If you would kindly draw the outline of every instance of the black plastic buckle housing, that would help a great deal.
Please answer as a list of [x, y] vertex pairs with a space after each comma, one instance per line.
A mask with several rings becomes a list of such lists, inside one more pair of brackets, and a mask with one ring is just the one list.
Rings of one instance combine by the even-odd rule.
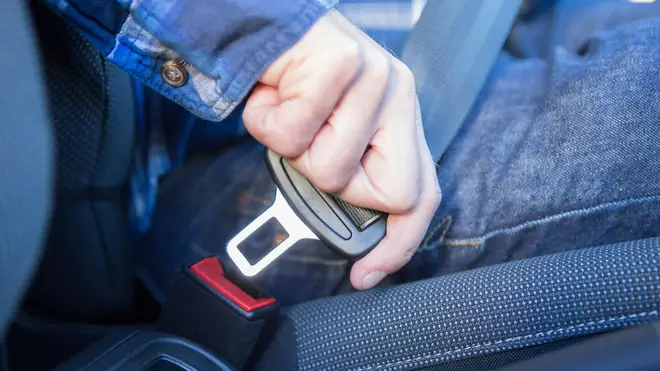
[[163, 309], [156, 328], [160, 331], [176, 335], [195, 341], [239, 369], [244, 367], [252, 352], [268, 320], [276, 316], [280, 309], [275, 300], [257, 287], [247, 282], [242, 282], [238, 285], [226, 275], [221, 263], [217, 258], [207, 258], [181, 270], [174, 281], [171, 293]]

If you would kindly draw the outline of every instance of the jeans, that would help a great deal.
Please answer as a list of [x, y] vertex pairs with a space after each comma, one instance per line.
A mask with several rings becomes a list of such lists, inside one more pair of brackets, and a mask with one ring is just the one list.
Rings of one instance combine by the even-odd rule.
[[[660, 32], [659, 4], [635, 4], [624, 1], [541, 1], [521, 16], [472, 113], [437, 166], [443, 201], [417, 253], [406, 267], [384, 284], [421, 279], [527, 257], [660, 235]], [[248, 138], [218, 154], [195, 156], [165, 179], [158, 198], [153, 225], [137, 252], [141, 277], [158, 299], [164, 298], [173, 272], [185, 264], [210, 255], [220, 255], [226, 262], [225, 242], [272, 203], [275, 188], [263, 163], [263, 147]], [[350, 265], [316, 241], [301, 241], [253, 280], [285, 305], [331, 295], [350, 289], [347, 282]], [[271, 249], [278, 239], [278, 231], [268, 230], [244, 246], [245, 251]]]

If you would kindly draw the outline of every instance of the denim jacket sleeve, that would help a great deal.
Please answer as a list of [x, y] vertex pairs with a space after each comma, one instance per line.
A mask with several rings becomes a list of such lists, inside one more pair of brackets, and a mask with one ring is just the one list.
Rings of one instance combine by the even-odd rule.
[[[247, 94], [266, 67], [297, 41], [338, 0], [81, 0], [42, 0], [71, 23], [111, 61], [158, 92], [181, 105], [199, 117], [213, 121], [220, 121], [228, 116]], [[184, 85], [177, 87], [169, 83], [160, 75], [164, 65], [172, 66], [184, 68]]]

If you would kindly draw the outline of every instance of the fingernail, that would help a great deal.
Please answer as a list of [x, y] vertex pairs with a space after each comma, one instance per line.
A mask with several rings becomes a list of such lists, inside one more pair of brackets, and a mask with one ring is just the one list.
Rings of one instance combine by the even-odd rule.
[[364, 290], [369, 289], [373, 287], [383, 280], [383, 279], [386, 275], [386, 273], [381, 271], [374, 271], [365, 276], [363, 280], [362, 289]]

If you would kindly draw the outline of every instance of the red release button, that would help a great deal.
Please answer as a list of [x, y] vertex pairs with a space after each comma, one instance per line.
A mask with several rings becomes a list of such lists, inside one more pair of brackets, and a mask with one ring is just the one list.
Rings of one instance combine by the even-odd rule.
[[206, 258], [190, 267], [191, 271], [216, 290], [243, 309], [249, 312], [275, 304], [276, 300], [273, 298], [260, 298], [256, 299], [252, 297], [245, 292], [226, 278], [221, 265], [216, 258]]

